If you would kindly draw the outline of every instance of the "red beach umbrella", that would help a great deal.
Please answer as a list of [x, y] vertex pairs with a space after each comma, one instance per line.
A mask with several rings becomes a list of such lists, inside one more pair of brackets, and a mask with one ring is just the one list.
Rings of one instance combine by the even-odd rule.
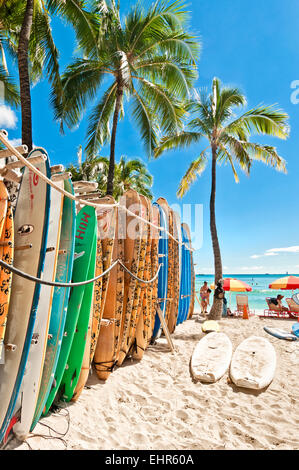
[[269, 285], [269, 288], [279, 290], [292, 290], [299, 289], [299, 277], [291, 276], [287, 276], [282, 278], [278, 279]]

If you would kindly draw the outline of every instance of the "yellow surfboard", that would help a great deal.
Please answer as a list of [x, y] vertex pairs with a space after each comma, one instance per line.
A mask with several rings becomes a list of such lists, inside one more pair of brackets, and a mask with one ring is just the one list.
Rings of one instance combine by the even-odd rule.
[[217, 321], [211, 320], [206, 320], [202, 325], [202, 331], [206, 333], [215, 332], [219, 332], [220, 330], [220, 326]]
[[[13, 261], [13, 251], [14, 233], [12, 209], [7, 190], [3, 182], [0, 180], [0, 255], [0, 259], [11, 265]], [[0, 358], [2, 357], [3, 351], [4, 340], [10, 297], [12, 276], [11, 272], [1, 267], [0, 270]]]

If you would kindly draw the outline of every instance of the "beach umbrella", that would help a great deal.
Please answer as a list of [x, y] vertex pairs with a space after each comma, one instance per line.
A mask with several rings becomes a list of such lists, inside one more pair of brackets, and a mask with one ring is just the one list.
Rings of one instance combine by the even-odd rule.
[[269, 288], [279, 290], [294, 290], [299, 288], [299, 277], [291, 276], [285, 276], [287, 277], [280, 278], [275, 281], [269, 285]]
[[[252, 289], [248, 284], [243, 281], [233, 278], [226, 278], [224, 279], [223, 280], [223, 288], [225, 291], [236, 292], [247, 292], [252, 291]], [[210, 285], [211, 289], [215, 289], [215, 287], [214, 283]]]
[[[247, 292], [252, 291], [252, 289], [248, 284], [243, 281], [233, 278], [224, 278], [223, 281], [223, 287], [224, 291], [228, 291], [230, 292], [229, 301], [229, 306], [231, 306], [231, 292]], [[210, 285], [211, 289], [215, 289], [215, 285], [214, 283]]]

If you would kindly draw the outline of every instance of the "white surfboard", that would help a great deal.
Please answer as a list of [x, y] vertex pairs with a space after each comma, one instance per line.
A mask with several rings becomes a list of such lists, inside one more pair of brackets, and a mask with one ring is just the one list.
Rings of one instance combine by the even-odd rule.
[[[41, 287], [33, 336], [34, 340], [31, 345], [21, 388], [19, 399], [15, 412], [21, 407], [20, 419], [14, 426], [13, 431], [19, 440], [25, 440], [30, 430], [38, 396], [42, 374], [46, 348], [48, 339], [48, 334], [54, 287], [43, 285]], [[45, 265], [42, 278], [46, 280], [55, 281], [57, 261], [60, 237], [63, 205], [63, 198], [62, 194], [51, 187], [49, 224], [47, 244], [47, 249], [45, 257]], [[64, 185], [63, 181], [55, 181], [55, 184], [63, 189]]]
[[274, 348], [270, 342], [266, 338], [254, 336], [251, 336], [245, 340], [238, 346], [233, 355], [231, 363], [230, 372], [231, 379], [237, 386], [251, 389], [260, 390], [268, 386], [274, 378], [276, 366], [276, 353]]
[[[31, 339], [28, 329], [31, 331], [32, 316], [31, 312], [35, 307], [35, 299], [36, 287], [35, 283], [13, 274], [10, 302], [4, 343], [14, 346], [5, 351], [5, 363], [0, 365], [0, 394], [1, 398], [0, 415], [0, 441], [1, 441], [11, 419], [20, 387], [20, 382], [23, 376], [25, 359], [26, 360]], [[49, 207], [47, 202], [48, 194], [47, 184], [26, 167], [23, 175], [14, 218], [15, 238], [14, 266], [21, 270], [34, 276], [39, 275], [41, 263], [43, 259], [44, 241], [43, 233], [47, 231], [45, 223], [47, 211]], [[37, 166], [46, 175], [49, 163], [45, 161]]]
[[191, 359], [191, 373], [195, 379], [207, 383], [213, 383], [220, 379], [225, 373], [229, 367], [232, 355], [232, 343], [225, 333], [211, 332], [200, 340], [194, 350]]

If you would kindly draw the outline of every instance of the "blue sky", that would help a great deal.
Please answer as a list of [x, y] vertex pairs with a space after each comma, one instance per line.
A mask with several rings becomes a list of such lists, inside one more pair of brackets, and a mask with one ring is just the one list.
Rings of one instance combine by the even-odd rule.
[[[199, 63], [199, 77], [195, 87], [209, 87], [214, 76], [219, 77], [224, 84], [236, 85], [246, 94], [249, 108], [261, 103], [270, 104], [276, 103], [290, 115], [291, 134], [287, 141], [256, 137], [251, 139], [276, 146], [279, 152], [287, 161], [288, 174], [284, 175], [259, 163], [254, 164], [249, 178], [240, 173], [240, 184], [235, 184], [231, 170], [227, 165], [217, 168], [217, 182], [216, 217], [225, 273], [299, 273], [299, 219], [297, 215], [298, 187], [299, 105], [291, 102], [292, 82], [299, 79], [299, 39], [298, 30], [299, 2], [295, 0], [277, 0], [242, 2], [238, 0], [193, 0], [187, 4], [191, 14], [190, 29], [200, 37], [202, 47]], [[213, 258], [209, 228], [210, 165], [181, 201], [176, 200], [176, 191], [180, 180], [192, 160], [198, 156], [205, 143], [183, 150], [169, 152], [156, 161], [148, 161], [138, 133], [131, 119], [127, 108], [125, 119], [119, 125], [116, 150], [117, 156], [139, 157], [146, 161], [154, 179], [153, 191], [156, 198], [163, 196], [172, 204], [203, 204], [202, 244], [200, 235], [194, 238], [196, 249], [195, 258], [196, 272], [207, 273], [213, 272]], [[52, 164], [76, 162], [76, 148], [84, 142], [87, 121], [84, 115], [79, 128], [62, 135], [53, 120], [53, 114], [49, 104], [49, 86], [45, 80], [34, 86], [32, 91], [34, 143], [47, 149]], [[75, 51], [74, 37], [71, 29], [54, 19], [52, 25], [56, 43], [61, 52], [61, 71], [71, 61]], [[10, 122], [9, 137], [14, 140], [20, 137], [20, 113], [16, 112], [17, 123]], [[121, 0], [121, 12], [124, 13], [133, 2]], [[0, 126], [4, 127], [4, 113], [0, 114]], [[101, 150], [101, 155], [109, 155], [109, 147]]]

